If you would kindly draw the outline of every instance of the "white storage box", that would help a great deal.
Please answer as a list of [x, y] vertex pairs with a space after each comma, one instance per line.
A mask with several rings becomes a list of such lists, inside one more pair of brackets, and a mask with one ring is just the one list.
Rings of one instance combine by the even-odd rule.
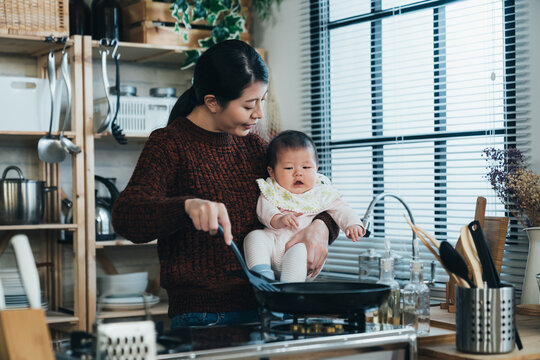
[[[176, 102], [177, 98], [140, 97], [142, 96], [120, 96], [120, 108], [117, 119], [117, 123], [122, 129], [126, 135], [132, 135], [147, 136], [154, 130], [166, 126], [170, 112]], [[104, 97], [94, 101], [94, 129], [97, 129], [101, 123], [105, 120], [107, 113], [107, 99]], [[116, 107], [116, 96], [111, 94], [112, 106], [111, 112], [114, 114]]]
[[[51, 100], [48, 79], [44, 79], [25, 77], [0, 77], [0, 131], [49, 131]], [[53, 131], [58, 130], [58, 119], [53, 124]]]

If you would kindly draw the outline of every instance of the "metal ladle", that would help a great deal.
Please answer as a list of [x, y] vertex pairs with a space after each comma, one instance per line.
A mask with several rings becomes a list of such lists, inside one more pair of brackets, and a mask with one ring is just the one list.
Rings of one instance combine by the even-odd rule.
[[64, 49], [62, 54], [61, 65], [61, 74], [65, 84], [67, 92], [67, 104], [65, 116], [61, 131], [59, 137], [62, 144], [65, 149], [72, 154], [76, 154], [81, 152], [81, 149], [69, 139], [63, 135], [67, 124], [70, 120], [71, 111], [72, 93], [72, 88], [71, 84], [70, 71], [68, 59], [68, 54]]
[[66, 156], [66, 152], [60, 140], [52, 136], [52, 128], [54, 116], [54, 110], [56, 82], [55, 56], [51, 47], [48, 57], [47, 69], [50, 89], [51, 93], [51, 112], [49, 129], [48, 134], [42, 137], [38, 142], [38, 156], [41, 161], [52, 163], [57, 163], [63, 161]]

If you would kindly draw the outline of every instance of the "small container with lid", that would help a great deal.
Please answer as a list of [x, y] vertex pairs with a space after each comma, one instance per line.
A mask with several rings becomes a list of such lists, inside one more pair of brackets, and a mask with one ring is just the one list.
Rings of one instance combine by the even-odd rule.
[[172, 98], [176, 98], [176, 89], [171, 87], [158, 87], [154, 88], [151, 88], [149, 93], [151, 97]]
[[[135, 86], [127, 85], [120, 85], [120, 96], [136, 96], [137, 94], [137, 90]], [[116, 95], [116, 86], [111, 86], [109, 89], [110, 94], [112, 95]]]

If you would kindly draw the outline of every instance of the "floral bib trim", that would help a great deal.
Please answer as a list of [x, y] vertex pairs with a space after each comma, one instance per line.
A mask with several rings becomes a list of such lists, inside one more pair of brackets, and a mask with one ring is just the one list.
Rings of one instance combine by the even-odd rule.
[[330, 180], [322, 174], [318, 174], [313, 188], [301, 194], [294, 194], [280, 186], [277, 182], [269, 177], [266, 180], [261, 178], [256, 180], [263, 196], [272, 204], [281, 209], [304, 214], [307, 213], [318, 213], [328, 208], [331, 203], [342, 196], [340, 192], [332, 186]]

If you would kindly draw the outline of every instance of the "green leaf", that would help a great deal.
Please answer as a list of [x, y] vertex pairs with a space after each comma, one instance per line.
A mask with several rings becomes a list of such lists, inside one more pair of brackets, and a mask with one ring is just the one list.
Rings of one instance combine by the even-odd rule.
[[224, 6], [224, 0], [210, 0], [209, 2], [209, 6], [208, 8], [209, 12], [213, 13], [217, 16], [218, 16], [220, 12], [230, 9]]
[[229, 29], [229, 30], [231, 34], [240, 33], [245, 31], [245, 21], [241, 15], [233, 14], [228, 14], [223, 20], [224, 26]]
[[197, 20], [200, 19], [206, 19], [207, 15], [207, 10], [203, 3], [198, 1], [196, 1], [193, 6], [193, 16], [191, 20], [192, 22]]
[[185, 52], [187, 56], [182, 65], [181, 68], [183, 70], [195, 65], [197, 61], [201, 54], [202, 53], [198, 50], [189, 50]]
[[217, 43], [221, 42], [230, 38], [231, 33], [230, 33], [229, 29], [228, 29], [221, 24], [217, 26], [212, 30], [212, 37], [215, 41]]
[[222, 0], [222, 2], [223, 6], [227, 9], [232, 9], [232, 0]]
[[184, 42], [187, 43], [189, 42], [189, 33], [187, 31], [183, 31], [182, 33], [182, 37]]
[[204, 48], [209, 48], [214, 45], [216, 44], [216, 43], [213, 37], [208, 37], [204, 39], [201, 39], [198, 41], [200, 46]]
[[215, 26], [217, 21], [217, 16], [214, 14], [209, 14], [207, 20], [208, 24], [213, 25], [211, 26]]

